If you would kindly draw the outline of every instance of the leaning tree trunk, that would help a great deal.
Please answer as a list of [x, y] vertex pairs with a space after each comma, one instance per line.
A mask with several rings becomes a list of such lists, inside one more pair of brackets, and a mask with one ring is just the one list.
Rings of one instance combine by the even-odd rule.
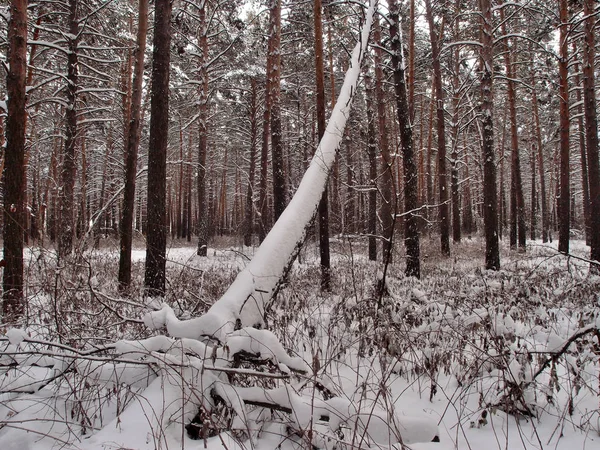
[[486, 245], [485, 260], [485, 267], [489, 270], [500, 270], [497, 205], [496, 170], [494, 151], [493, 96], [493, 29], [491, 5], [491, 0], [480, 0], [481, 8], [481, 51], [480, 56], [482, 61], [481, 98], [483, 171], [483, 195], [484, 229]]
[[595, 86], [595, 34], [594, 29], [596, 17], [593, 13], [595, 5], [594, 0], [584, 0], [584, 13], [587, 17], [585, 24], [584, 62], [583, 66], [584, 94], [584, 105], [586, 128], [586, 139], [590, 204], [590, 242], [591, 250], [590, 259], [600, 262], [600, 172], [598, 150], [598, 127], [596, 109]]
[[9, 66], [6, 83], [8, 93], [6, 131], [6, 147], [2, 183], [4, 207], [3, 219], [4, 223], [3, 235], [5, 264], [3, 282], [3, 322], [17, 319], [24, 313], [25, 307], [23, 293], [23, 261], [25, 201], [25, 149], [26, 105], [27, 31], [27, 0], [12, 0], [10, 7], [10, 18], [8, 31], [9, 53], [8, 58]]
[[221, 298], [203, 316], [183, 322], [176, 318], [172, 309], [167, 307], [150, 315], [147, 321], [157, 327], [166, 326], [169, 333], [174, 337], [197, 338], [204, 335], [211, 335], [217, 338], [223, 338], [239, 326], [262, 326], [266, 307], [277, 293], [298, 253], [317, 210], [324, 189], [342, 139], [361, 68], [362, 59], [365, 53], [373, 16], [373, 5], [371, 1], [361, 33], [360, 38], [353, 51], [351, 62], [323, 138], [320, 142], [309, 166], [293, 198], [258, 249], [254, 257]]
[[78, 0], [69, 0], [69, 34], [68, 38], [69, 50], [67, 57], [67, 71], [66, 106], [65, 110], [66, 122], [63, 162], [61, 173], [62, 192], [60, 198], [60, 220], [58, 252], [61, 257], [69, 255], [72, 251], [74, 232], [74, 192], [76, 169], [76, 154], [75, 150], [77, 135], [77, 109], [76, 105], [78, 81], [78, 54], [77, 49], [79, 38], [79, 26], [77, 18]]
[[404, 65], [402, 53], [402, 45], [399, 27], [399, 10], [396, 0], [389, 0], [390, 33], [392, 54], [391, 56], [397, 107], [398, 120], [399, 124], [403, 158], [404, 187], [405, 199], [405, 229], [404, 238], [407, 261], [405, 274], [409, 276], [420, 277], [420, 247], [417, 210], [418, 206], [418, 174], [413, 147], [412, 128], [408, 103]]
[[560, 22], [561, 21], [559, 42], [560, 48], [559, 68], [560, 126], [560, 177], [559, 212], [559, 251], [563, 253], [569, 253], [570, 215], [570, 167], [569, 128], [570, 124], [569, 113], [568, 59], [568, 11], [567, 0], [560, 0], [559, 8]]
[[136, 174], [140, 133], [140, 126], [142, 95], [142, 87], [144, 67], [144, 57], [148, 24], [148, 0], [139, 0], [139, 16], [136, 46], [134, 60], [135, 60], [134, 77], [132, 87], [131, 110], [128, 127], [127, 146], [125, 152], [125, 182], [122, 215], [120, 225], [120, 254], [118, 279], [119, 289], [123, 291], [129, 288], [131, 281], [131, 258], [133, 234], [133, 227], [135, 196]]
[[166, 224], [166, 162], [168, 138], [170, 44], [171, 36], [170, 24], [171, 14], [171, 0], [156, 0], [154, 28], [150, 128], [148, 160], [148, 168], [147, 249], [145, 267], [145, 288], [148, 294], [154, 296], [161, 296], [165, 294], [166, 246], [167, 231]]

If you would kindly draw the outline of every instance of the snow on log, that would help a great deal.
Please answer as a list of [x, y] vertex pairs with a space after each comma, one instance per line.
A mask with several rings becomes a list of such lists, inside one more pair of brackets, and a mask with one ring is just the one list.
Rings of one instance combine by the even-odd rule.
[[373, 17], [375, 0], [370, 0], [358, 42], [353, 50], [350, 64], [337, 101], [327, 125], [325, 133], [319, 144], [314, 156], [294, 196], [257, 251], [254, 257], [248, 265], [238, 276], [226, 292], [202, 317], [180, 322], [168, 306], [164, 306], [162, 310], [151, 313], [145, 318], [145, 323], [156, 328], [166, 327], [170, 336], [197, 339], [203, 336], [209, 336], [222, 339], [235, 329], [238, 320], [242, 327], [262, 325], [264, 320], [265, 305], [272, 299], [295, 258], [303, 242], [308, 228], [315, 214], [338, 150], [349, 114], [352, 100], [355, 94], [364, 54], [365, 54]]

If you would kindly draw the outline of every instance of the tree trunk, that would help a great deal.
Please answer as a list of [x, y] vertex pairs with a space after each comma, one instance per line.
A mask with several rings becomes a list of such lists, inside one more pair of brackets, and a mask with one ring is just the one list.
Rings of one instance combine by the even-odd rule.
[[481, 89], [482, 139], [483, 167], [483, 195], [484, 229], [486, 245], [485, 266], [486, 270], [500, 270], [500, 262], [498, 232], [497, 199], [496, 182], [496, 169], [494, 153], [493, 100], [493, 29], [491, 5], [490, 0], [480, 0], [481, 10], [481, 42], [482, 46], [480, 54], [482, 62], [481, 67], [482, 72]]
[[285, 208], [287, 203], [287, 185], [284, 170], [283, 150], [281, 116], [281, 89], [280, 85], [281, 77], [281, 0], [270, 0], [270, 5], [269, 40], [273, 42], [269, 46], [270, 51], [268, 58], [272, 59], [270, 70], [267, 75], [270, 79], [270, 104], [271, 110], [270, 114], [271, 126], [271, 143], [273, 186], [273, 204], [274, 220], [277, 220]]
[[368, 253], [370, 261], [377, 261], [377, 240], [376, 236], [377, 230], [377, 155], [377, 148], [375, 124], [375, 116], [373, 106], [373, 81], [365, 64], [364, 73], [366, 95], [366, 105], [367, 109], [366, 113], [367, 119], [367, 151], [369, 162], [369, 177], [367, 185], [369, 189], [368, 192], [368, 217], [367, 222], [368, 244]]
[[441, 250], [443, 255], [450, 255], [449, 234], [449, 215], [446, 166], [446, 146], [445, 129], [444, 106], [444, 94], [443, 90], [438, 35], [433, 19], [433, 14], [430, 0], [425, 0], [426, 14], [429, 26], [433, 62], [434, 76], [434, 88], [437, 107], [437, 127], [438, 149], [438, 168], [439, 200], [440, 204], [439, 209], [440, 228], [441, 238]]
[[585, 24], [585, 38], [583, 72], [584, 94], [584, 105], [586, 129], [586, 140], [588, 171], [588, 177], [590, 201], [590, 245], [591, 249], [590, 258], [596, 261], [600, 261], [600, 172], [598, 150], [598, 127], [596, 109], [595, 86], [595, 33], [594, 29], [596, 18], [594, 14], [595, 0], [584, 0], [584, 13], [587, 17]]
[[537, 92], [535, 78], [535, 72], [531, 71], [531, 85], [533, 86], [532, 95], [532, 109], [535, 128], [536, 143], [532, 151], [537, 151], [537, 155], [540, 184], [541, 209], [542, 229], [542, 239], [544, 243], [548, 242], [549, 222], [549, 218], [546, 191], [546, 182], [542, 140], [538, 106]]
[[405, 214], [405, 226], [404, 239], [407, 261], [405, 275], [420, 278], [420, 250], [417, 208], [418, 208], [418, 175], [413, 146], [411, 121], [410, 121], [402, 48], [401, 36], [399, 28], [399, 10], [396, 0], [389, 0], [390, 12], [390, 36], [392, 48], [391, 58], [394, 77], [394, 82], [403, 158]]
[[560, 36], [559, 41], [560, 49], [559, 68], [560, 126], [560, 182], [559, 209], [558, 213], [559, 219], [559, 251], [568, 254], [569, 250], [570, 218], [570, 167], [569, 130], [570, 123], [569, 114], [568, 58], [568, 28], [569, 30], [567, 0], [560, 0], [559, 4], [560, 26]]
[[66, 125], [63, 160], [61, 176], [62, 191], [60, 197], [60, 220], [58, 252], [60, 257], [68, 256], [72, 250], [74, 234], [74, 190], [76, 171], [76, 154], [75, 150], [77, 135], [77, 106], [78, 68], [78, 56], [77, 47], [79, 39], [79, 26], [77, 18], [78, 0], [69, 0], [69, 14], [68, 19], [69, 27], [67, 65], [66, 109]]
[[[510, 246], [514, 247], [518, 246], [521, 250], [525, 250], [526, 244], [526, 233], [525, 210], [520, 161], [520, 153], [518, 135], [516, 106], [515, 71], [512, 59], [512, 49], [509, 44], [509, 40], [505, 38], [504, 45], [504, 60], [506, 68], [507, 80], [507, 94], [509, 110], [510, 124], [511, 148], [511, 186], [510, 195], [511, 199], [510, 204]], [[504, 17], [504, 10], [500, 9], [500, 15], [502, 34], [507, 36], [506, 24]]]
[[[323, 55], [322, 9], [321, 4], [321, 0], [314, 0], [315, 59], [316, 77], [316, 104], [318, 140], [321, 140], [325, 132], [326, 123], [325, 114], [324, 68]], [[329, 239], [328, 189], [325, 187], [318, 209], [319, 227], [320, 260], [321, 276], [321, 290], [326, 291], [330, 290], [331, 273]]]
[[208, 63], [208, 25], [206, 19], [206, 2], [201, 2], [199, 11], [200, 53], [199, 69], [201, 86], [200, 91], [199, 131], [198, 162], [198, 178], [197, 182], [198, 200], [198, 238], [197, 255], [206, 257], [208, 249], [208, 241], [210, 232], [209, 228], [210, 208], [208, 207], [206, 190], [207, 180], [207, 172], [206, 168], [208, 145], [208, 96], [209, 92]]
[[134, 69], [131, 102], [131, 114], [128, 120], [128, 132], [125, 155], [125, 177], [124, 194], [120, 227], [120, 252], [118, 282], [119, 289], [122, 293], [129, 288], [131, 281], [131, 258], [133, 234], [133, 227], [137, 163], [141, 126], [142, 87], [144, 68], [144, 57], [148, 24], [148, 0], [139, 0], [139, 14], [136, 46], [134, 58]]
[[3, 322], [18, 320], [25, 312], [25, 301], [23, 293], [23, 255], [25, 220], [25, 184], [26, 94], [27, 42], [27, 0], [12, 0], [10, 4], [10, 17], [8, 31], [9, 52], [8, 57], [9, 65], [6, 82], [8, 96], [7, 109], [5, 158], [2, 179], [4, 210], [3, 218], [4, 222], [3, 235], [4, 248], [3, 307]]
[[153, 296], [165, 296], [166, 247], [167, 230], [166, 223], [166, 161], [168, 141], [169, 115], [169, 80], [171, 32], [170, 28], [171, 12], [171, 0], [155, 0], [152, 77], [150, 130], [148, 158], [148, 170], [147, 247], [145, 267], [145, 288], [148, 295]]

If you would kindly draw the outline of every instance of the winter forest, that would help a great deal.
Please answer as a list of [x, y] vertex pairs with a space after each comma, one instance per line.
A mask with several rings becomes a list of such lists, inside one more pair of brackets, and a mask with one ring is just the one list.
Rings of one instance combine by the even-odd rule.
[[596, 55], [600, 2], [585, 0], [0, 0], [0, 135], [2, 260], [2, 305], [0, 319], [0, 449], [98, 449], [339, 449], [600, 449], [600, 178], [597, 109]]

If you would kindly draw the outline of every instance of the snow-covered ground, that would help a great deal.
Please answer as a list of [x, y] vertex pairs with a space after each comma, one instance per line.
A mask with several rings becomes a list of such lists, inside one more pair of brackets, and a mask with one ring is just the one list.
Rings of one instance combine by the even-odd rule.
[[[332, 294], [319, 293], [317, 252], [309, 245], [294, 266], [276, 303], [270, 306], [265, 324], [270, 331], [239, 331], [230, 336], [226, 346], [215, 350], [214, 342], [167, 338], [138, 341], [149, 336], [163, 336], [164, 330], [150, 330], [140, 323], [144, 314], [162, 306], [142, 298], [123, 299], [114, 292], [114, 251], [90, 252], [84, 256], [90, 267], [66, 281], [52, 264], [52, 255], [30, 254], [30, 324], [24, 331], [8, 330], [2, 342], [0, 392], [0, 449], [80, 448], [85, 449], [222, 448], [273, 449], [309, 448], [309, 439], [320, 448], [401, 448], [400, 442], [413, 449], [532, 449], [537, 448], [600, 449], [600, 332], [600, 277], [588, 274], [586, 243], [572, 241], [573, 258], [557, 254], [555, 244], [529, 243], [527, 254], [503, 250], [501, 272], [482, 272], [482, 242], [477, 239], [453, 246], [452, 258], [440, 258], [434, 243], [425, 243], [422, 281], [402, 277], [402, 254], [388, 270], [387, 295], [379, 299], [373, 290], [382, 267], [365, 259], [362, 244], [341, 239], [334, 246]], [[197, 258], [194, 247], [169, 248], [170, 307], [179, 318], [199, 316], [247, 263], [253, 250], [240, 247], [210, 249], [208, 258]], [[72, 290], [81, 305], [68, 312], [60, 290], [51, 288], [56, 284]], [[261, 363], [245, 360], [232, 366], [229, 354], [241, 351], [261, 355]], [[200, 420], [207, 439], [192, 440], [185, 426]], [[69, 340], [70, 329], [80, 331], [100, 320], [105, 327]], [[253, 402], [280, 406], [279, 411], [249, 404]], [[144, 251], [134, 251], [134, 261], [143, 262]], [[194, 417], [201, 404], [210, 415]], [[195, 289], [204, 302], [184, 292]], [[215, 394], [228, 405], [214, 405]], [[55, 327], [63, 327], [59, 345]], [[233, 366], [236, 373], [218, 372]], [[50, 275], [59, 280], [46, 286]], [[99, 308], [98, 302], [105, 302], [111, 308]]]

